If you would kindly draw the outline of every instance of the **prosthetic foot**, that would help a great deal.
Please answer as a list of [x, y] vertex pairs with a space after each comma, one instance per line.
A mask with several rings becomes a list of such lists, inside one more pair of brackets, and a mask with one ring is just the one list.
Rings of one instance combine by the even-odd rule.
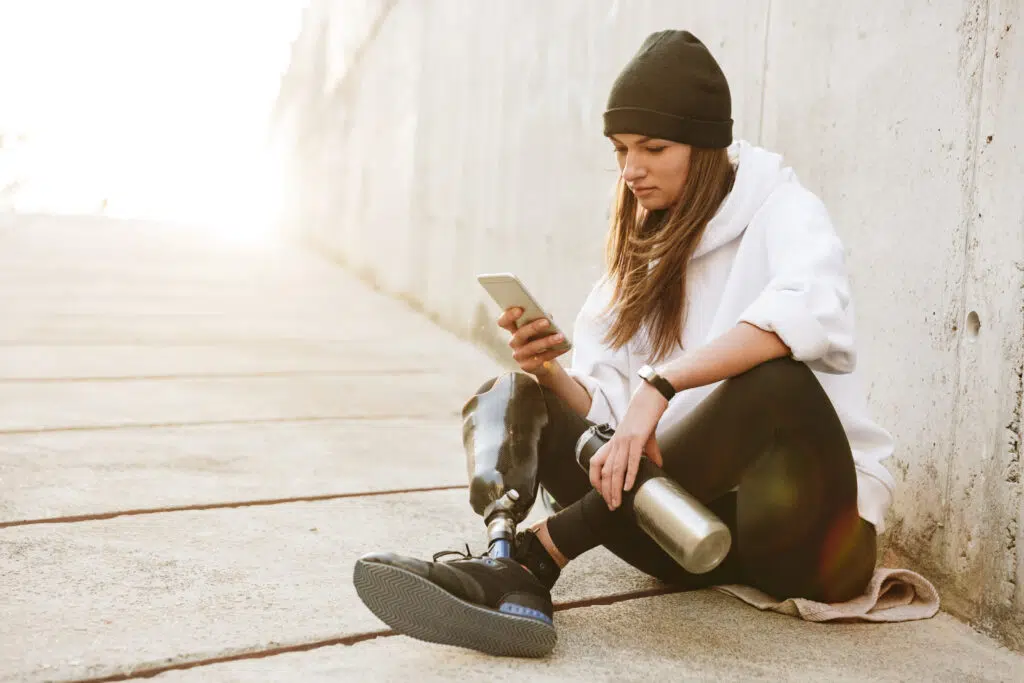
[[[392, 553], [378, 553], [365, 556], [357, 561], [354, 571], [354, 583], [359, 597], [376, 616], [400, 633], [425, 641], [464, 647], [499, 656], [540, 657], [550, 653], [556, 643], [556, 632], [552, 621], [553, 609], [549, 588], [514, 559], [472, 555], [452, 551], [437, 553], [432, 563]], [[461, 555], [457, 560], [439, 561], [446, 554]]]

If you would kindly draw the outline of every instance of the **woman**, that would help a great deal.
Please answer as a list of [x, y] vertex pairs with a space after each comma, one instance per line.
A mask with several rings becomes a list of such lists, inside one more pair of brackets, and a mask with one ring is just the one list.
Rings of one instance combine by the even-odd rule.
[[[892, 453], [891, 437], [868, 417], [865, 393], [854, 370], [853, 310], [842, 247], [821, 201], [803, 187], [779, 156], [732, 138], [731, 99], [724, 73], [703, 44], [689, 32], [663, 31], [650, 36], [613, 84], [603, 122], [621, 170], [607, 247], [608, 269], [585, 302], [576, 321], [571, 369], [558, 364], [557, 335], [543, 336], [545, 320], [515, 328], [516, 309], [500, 317], [521, 371], [487, 381], [463, 408], [471, 429], [488, 429], [507, 449], [536, 449], [539, 481], [563, 509], [518, 536], [513, 560], [472, 557], [430, 562], [388, 553], [369, 555], [356, 562], [356, 583], [364, 603], [397, 630], [425, 640], [460, 645], [495, 654], [544, 655], [555, 643], [550, 592], [562, 566], [600, 544], [637, 568], [664, 581], [693, 588], [730, 583], [750, 584], [780, 599], [802, 597], [827, 602], [847, 600], [863, 592], [875, 567], [876, 540], [892, 497], [893, 479], [879, 461]], [[623, 504], [623, 491], [631, 490], [641, 457], [647, 457], [720, 516], [733, 534], [733, 546], [723, 563], [704, 575], [688, 574], [639, 529]], [[589, 426], [602, 423], [615, 427], [614, 436], [591, 459], [589, 477], [574, 461], [574, 443]], [[468, 450], [487, 440], [479, 434], [466, 440]]]

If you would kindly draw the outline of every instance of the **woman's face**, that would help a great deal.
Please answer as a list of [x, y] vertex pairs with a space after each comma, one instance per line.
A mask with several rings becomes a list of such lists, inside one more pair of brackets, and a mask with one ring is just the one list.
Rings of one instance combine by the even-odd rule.
[[641, 205], [649, 211], [665, 209], [673, 205], [681, 196], [688, 173], [691, 147], [685, 144], [633, 134], [619, 134], [611, 136], [622, 177]]

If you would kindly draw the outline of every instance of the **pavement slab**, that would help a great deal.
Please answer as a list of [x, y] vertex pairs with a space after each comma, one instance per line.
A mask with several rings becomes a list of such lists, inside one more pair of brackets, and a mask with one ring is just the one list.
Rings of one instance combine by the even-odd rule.
[[280, 343], [197, 344], [161, 345], [120, 344], [102, 345], [28, 345], [0, 344], [0, 383], [52, 382], [141, 378], [181, 379], [258, 376], [364, 374], [388, 375], [430, 371], [446, 372], [461, 371], [466, 365], [465, 359], [452, 354], [439, 354], [436, 349], [412, 339], [390, 340], [384, 343], [383, 337], [375, 340], [340, 342], [284, 341]]
[[25, 520], [104, 514], [116, 511], [349, 494], [385, 490], [467, 485], [459, 421], [440, 419], [378, 421], [350, 420], [242, 425], [205, 425], [179, 428], [117, 429], [77, 432], [45, 432], [34, 434], [0, 435], [0, 526]]
[[571, 680], [598, 682], [641, 681], [938, 681], [948, 682], [1021, 680], [1022, 657], [1000, 647], [946, 614], [921, 622], [879, 625], [843, 624], [816, 624], [777, 614], [760, 612], [718, 591], [706, 590], [619, 602], [612, 605], [562, 611], [556, 614], [559, 640], [551, 656], [536, 660], [497, 658], [458, 648], [421, 642], [402, 636], [382, 637], [348, 646], [332, 646], [305, 652], [230, 662], [159, 674], [154, 680], [178, 683], [244, 683], [274, 680], [293, 680], [297, 671], [304, 682], [372, 680], [386, 682], [427, 681], [556, 682]]
[[175, 381], [142, 379], [117, 382], [87, 382], [0, 384], [0, 434], [50, 430], [200, 423], [245, 422], [338, 418], [379, 419], [412, 417], [425, 418], [459, 418], [464, 402], [486, 377], [425, 371], [390, 375], [385, 382], [373, 375], [322, 375], [179, 379]]
[[[250, 344], [255, 338], [265, 343], [292, 342], [302, 340], [339, 341], [388, 344], [402, 323], [374, 312], [363, 315], [366, 321], [342, 322], [325, 319], [323, 313], [304, 315], [294, 312], [270, 317], [260, 314], [229, 316], [217, 314], [126, 314], [122, 316], [73, 314], [55, 315], [42, 319], [27, 315], [19, 316], [7, 313], [0, 308], [4, 321], [1, 339], [20, 342], [28, 341], [39, 344], [70, 340], [91, 344], [134, 343], [199, 344], [211, 342]], [[423, 339], [424, 333], [414, 329], [402, 330], [405, 339]], [[437, 354], [451, 354], [458, 348], [453, 345], [440, 345], [434, 348]]]
[[[466, 490], [346, 498], [331, 501], [134, 516], [78, 523], [24, 526], [0, 530], [0, 593], [7, 596], [0, 620], [0, 671], [6, 680], [27, 681], [97, 677], [168, 664], [301, 643], [313, 642], [387, 628], [358, 599], [350, 577], [356, 558], [374, 550], [395, 550], [424, 558], [444, 549], [461, 549], [466, 541], [479, 553], [485, 538], [485, 527], [469, 506]], [[583, 560], [559, 583], [556, 599], [571, 600], [653, 588], [656, 583], [602, 550]]]

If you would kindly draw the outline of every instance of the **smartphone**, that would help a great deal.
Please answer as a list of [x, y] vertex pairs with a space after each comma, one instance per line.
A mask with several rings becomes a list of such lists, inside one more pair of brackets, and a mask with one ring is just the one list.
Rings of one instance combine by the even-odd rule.
[[514, 274], [508, 273], [478, 274], [477, 279], [503, 311], [515, 307], [523, 308], [524, 313], [516, 320], [517, 328], [540, 318], [546, 318], [550, 324], [543, 334], [533, 338], [539, 338], [551, 334], [562, 333], [565, 337], [564, 341], [550, 348], [554, 350], [570, 350], [572, 345], [567, 336], [557, 325], [550, 315], [542, 308], [522, 283]]

